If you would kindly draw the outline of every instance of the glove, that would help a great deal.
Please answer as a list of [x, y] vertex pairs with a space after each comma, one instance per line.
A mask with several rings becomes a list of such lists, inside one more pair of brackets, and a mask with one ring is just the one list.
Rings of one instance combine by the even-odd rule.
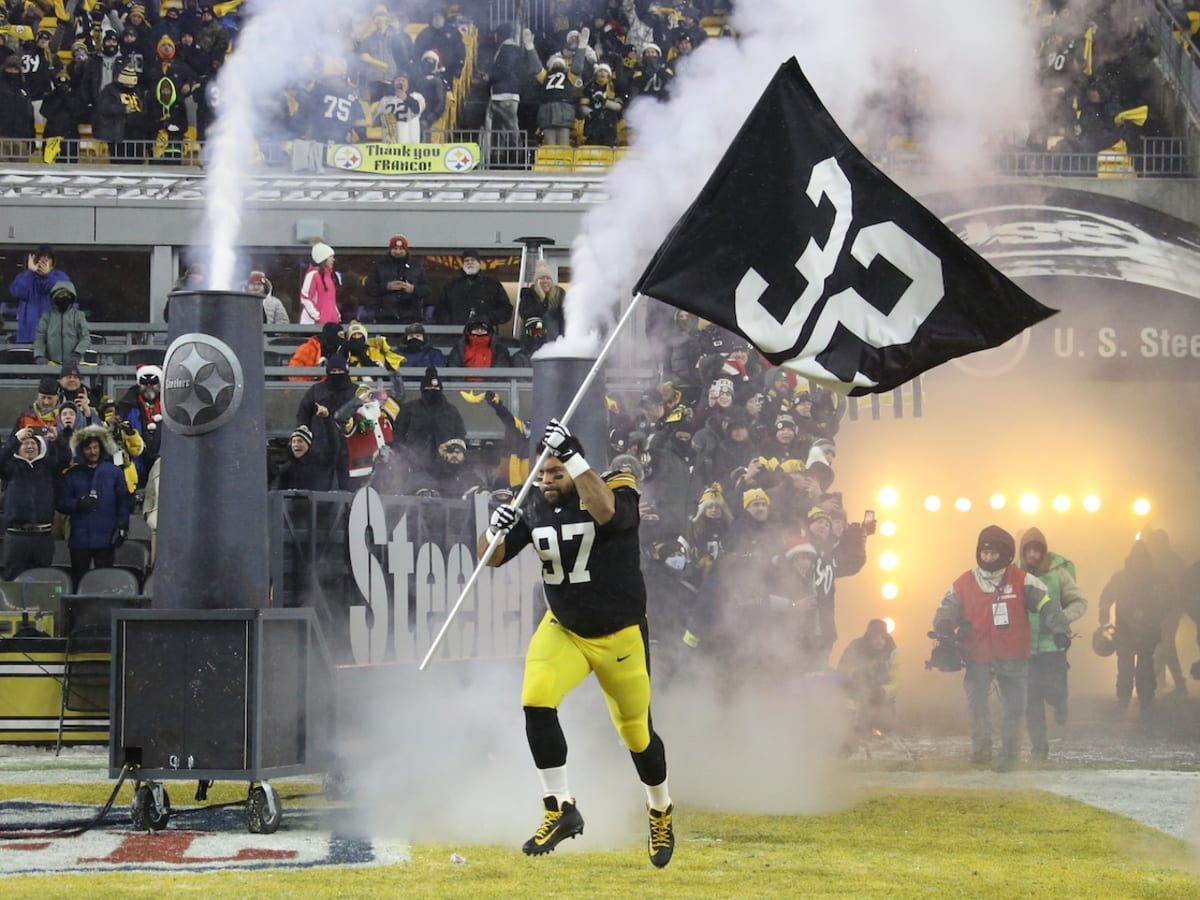
[[694, 649], [698, 647], [700, 643], [700, 638], [688, 630], [685, 630], [682, 640], [688, 646]]
[[589, 44], [591, 33], [589, 27], [585, 26], [579, 30], [579, 47], [587, 47]]
[[127, 535], [127, 528], [118, 528], [114, 533], [112, 540], [112, 545], [114, 548], [118, 548], [126, 541]]
[[494, 408], [498, 408], [503, 404], [500, 395], [496, 392], [493, 391], [486, 393], [485, 400], [488, 405]]
[[1070, 648], [1072, 641], [1071, 635], [1068, 633], [1055, 633], [1052, 637], [1057, 648], [1062, 651], [1066, 651]]
[[126, 435], [132, 435], [135, 433], [135, 429], [131, 423], [127, 421], [122, 421], [120, 425], [121, 431]]
[[82, 512], [90, 512], [95, 510], [98, 506], [98, 498], [94, 493], [91, 493], [79, 499], [77, 503], [77, 509]]
[[551, 419], [546, 428], [543, 438], [543, 442], [552, 455], [560, 459], [573, 479], [590, 469], [589, 465], [583, 456], [582, 448], [577, 438], [572, 435], [569, 430], [556, 419]]
[[534, 36], [530, 29], [525, 28], [522, 35], [524, 48], [527, 50], [534, 50]]
[[493, 538], [506, 536], [519, 519], [519, 512], [514, 507], [507, 505], [501, 505], [492, 513], [488, 527], [489, 536]]

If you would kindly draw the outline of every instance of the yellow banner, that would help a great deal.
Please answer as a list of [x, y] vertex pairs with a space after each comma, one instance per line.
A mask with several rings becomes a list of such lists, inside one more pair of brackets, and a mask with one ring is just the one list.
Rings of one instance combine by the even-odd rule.
[[326, 164], [339, 170], [376, 174], [448, 173], [468, 172], [478, 165], [480, 153], [478, 143], [440, 144], [400, 144], [368, 143], [359, 144], [331, 145], [327, 147]]

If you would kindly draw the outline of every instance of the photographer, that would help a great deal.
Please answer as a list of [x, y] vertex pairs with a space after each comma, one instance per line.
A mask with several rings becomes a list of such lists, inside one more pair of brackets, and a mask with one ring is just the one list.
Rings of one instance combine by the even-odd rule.
[[12, 435], [0, 452], [0, 475], [4, 489], [3, 509], [5, 528], [3, 574], [4, 580], [13, 580], [25, 569], [50, 565], [53, 561], [54, 541], [52, 530], [55, 505], [55, 490], [58, 473], [68, 461], [68, 453], [60, 443], [49, 439], [47, 426], [25, 426]]
[[1009, 772], [1016, 764], [1021, 723], [1025, 712], [1031, 644], [1030, 614], [1038, 614], [1041, 631], [1052, 635], [1055, 646], [1064, 651], [1070, 646], [1070, 629], [1059, 602], [1050, 597], [1040, 579], [1013, 564], [1016, 551], [1014, 537], [994, 524], [983, 529], [977, 540], [976, 566], [960, 575], [943, 598], [933, 620], [933, 632], [943, 640], [958, 634], [966, 664], [965, 687], [971, 721], [972, 763], [985, 764], [992, 760], [992, 730], [988, 697], [994, 680], [998, 686], [1003, 709], [999, 768]]

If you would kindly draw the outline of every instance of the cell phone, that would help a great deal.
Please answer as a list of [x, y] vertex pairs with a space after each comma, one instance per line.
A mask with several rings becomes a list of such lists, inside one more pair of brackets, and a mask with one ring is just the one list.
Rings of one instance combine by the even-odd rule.
[[876, 518], [874, 510], [868, 509], [864, 512], [862, 521], [863, 529], [866, 534], [874, 534], [876, 529]]

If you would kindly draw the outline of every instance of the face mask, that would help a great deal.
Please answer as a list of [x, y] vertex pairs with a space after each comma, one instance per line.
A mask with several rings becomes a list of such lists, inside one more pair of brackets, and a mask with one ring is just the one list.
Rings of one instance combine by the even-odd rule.
[[367, 345], [366, 343], [366, 338], [356, 337], [351, 339], [347, 342], [347, 346], [350, 352], [356, 355], [365, 355]]
[[51, 299], [55, 308], [61, 311], [64, 311], [70, 308], [73, 302], [73, 298], [68, 295], [56, 295]]
[[348, 373], [332, 373], [327, 376], [327, 380], [334, 388], [342, 388], [348, 386], [350, 383], [350, 378]]

